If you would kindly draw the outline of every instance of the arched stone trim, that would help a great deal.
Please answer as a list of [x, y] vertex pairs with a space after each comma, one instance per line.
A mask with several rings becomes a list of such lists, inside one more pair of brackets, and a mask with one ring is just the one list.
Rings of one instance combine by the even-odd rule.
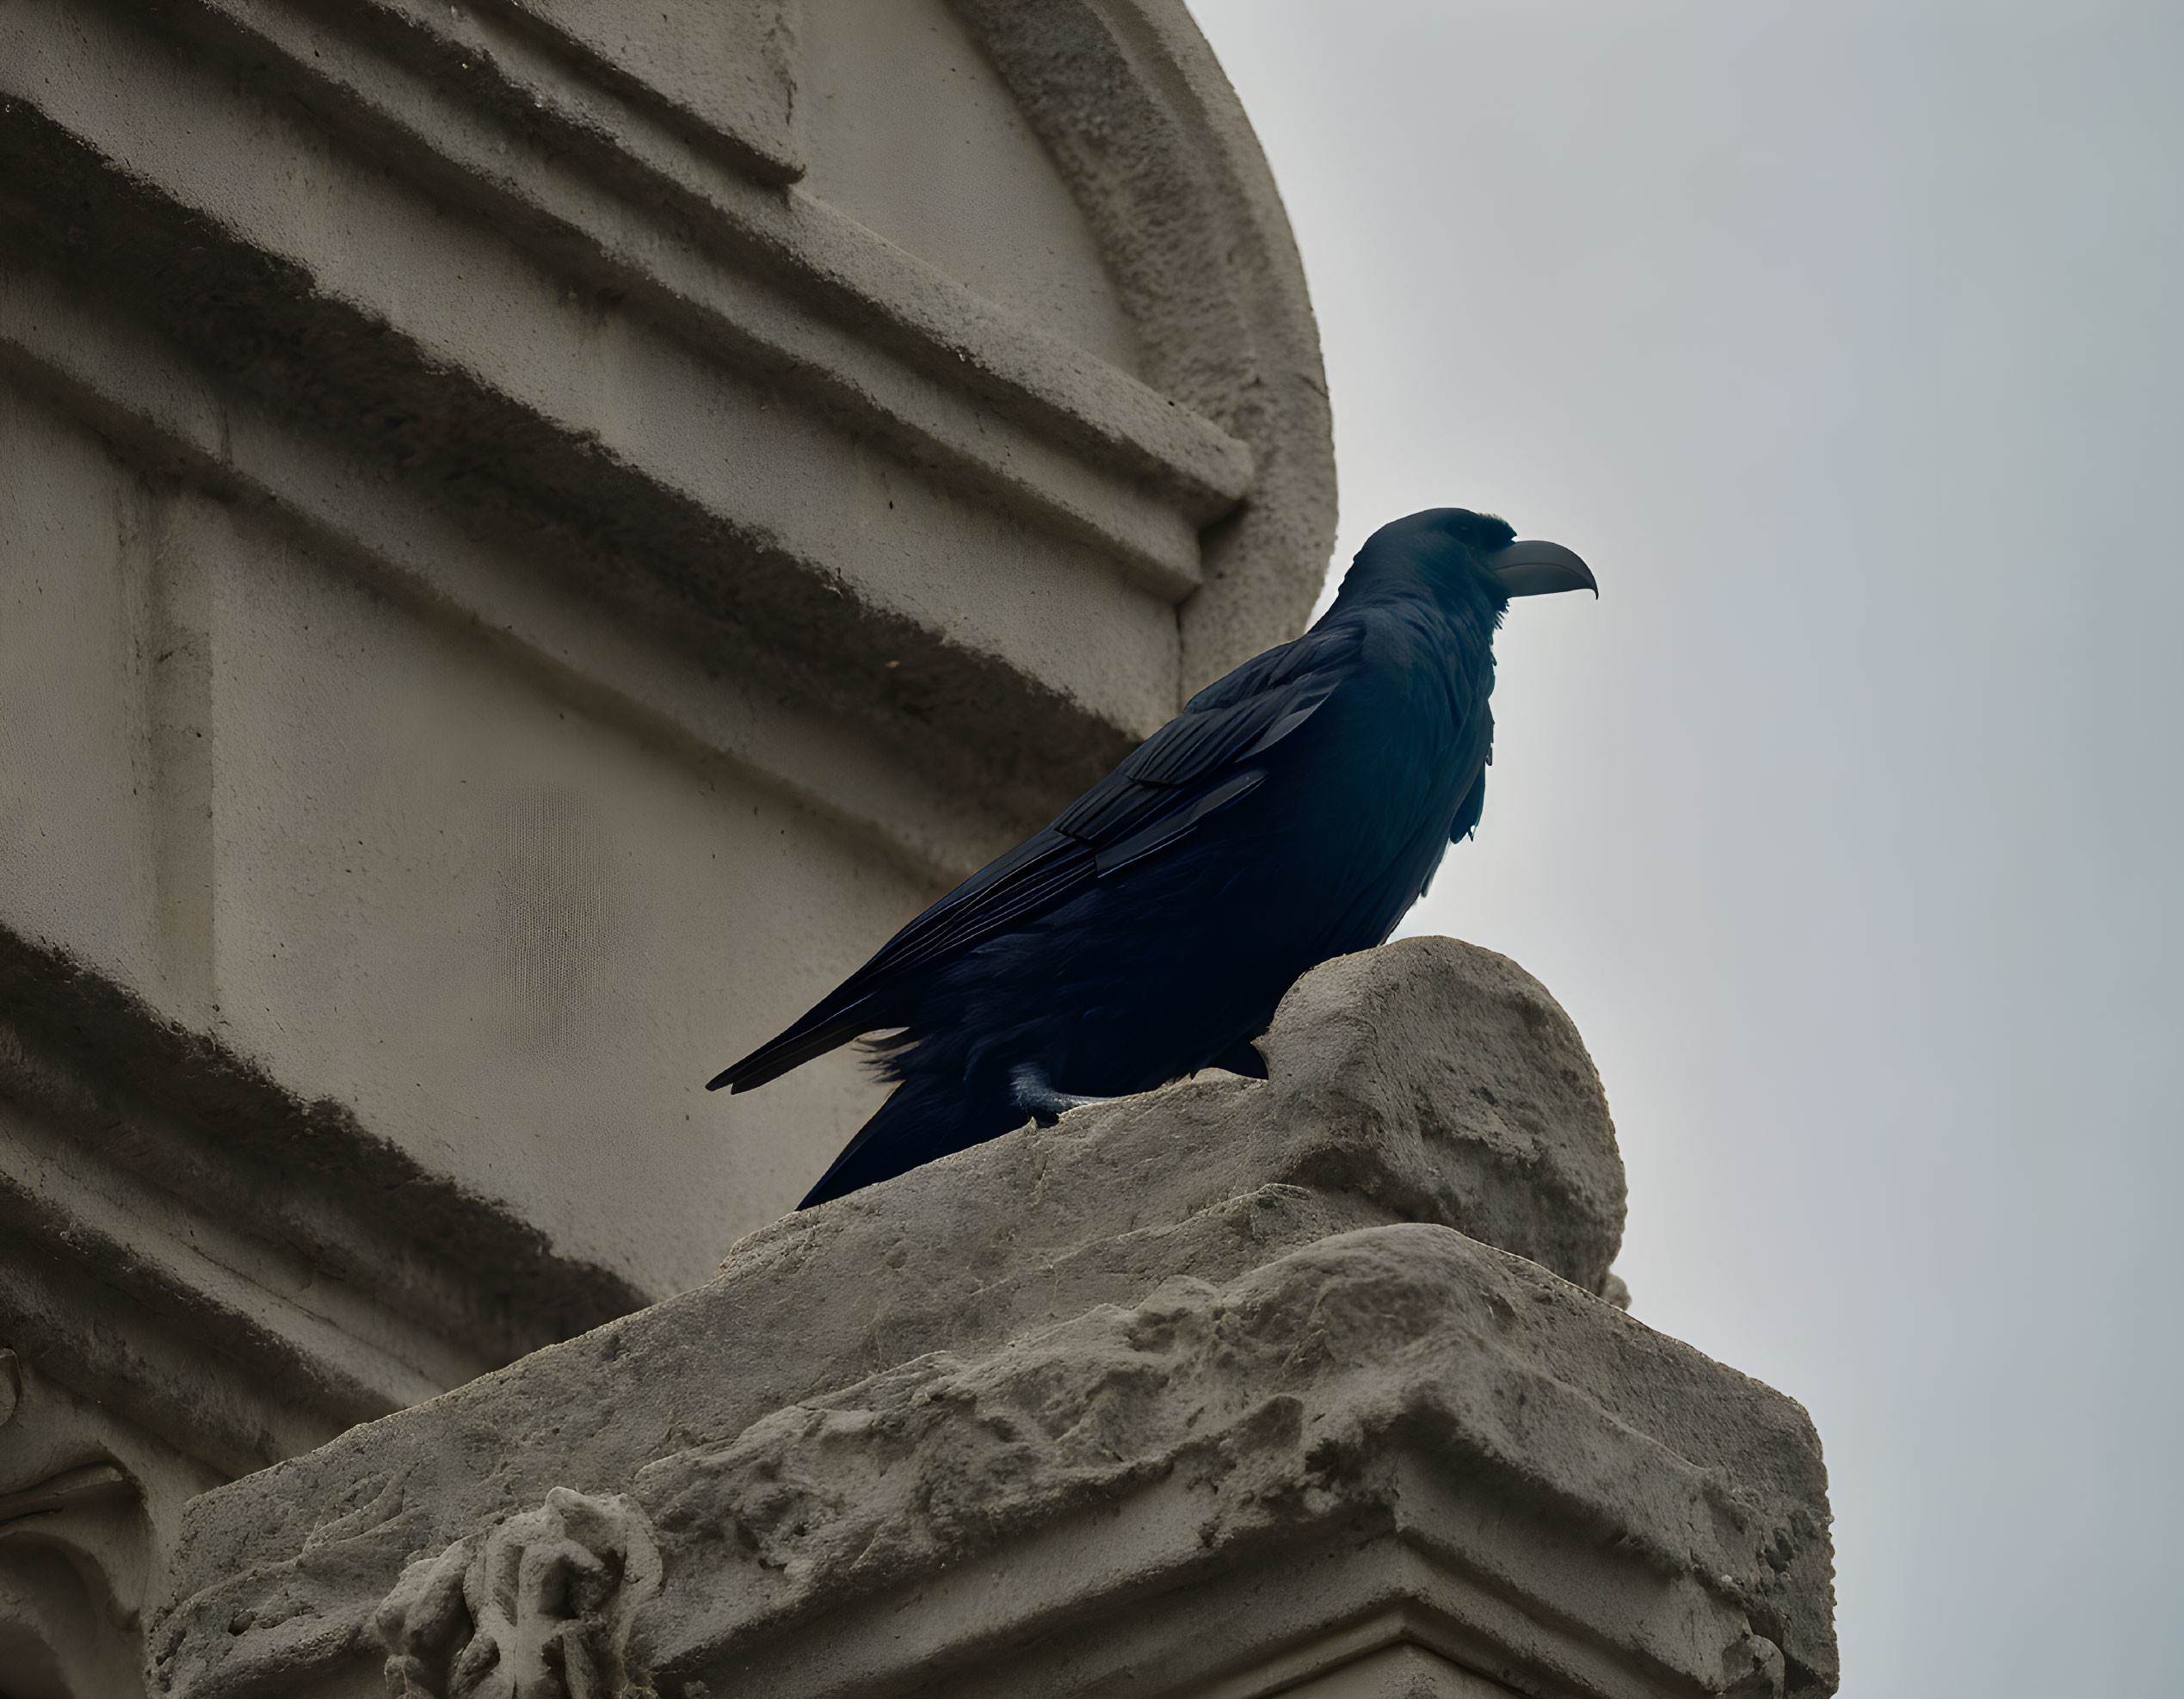
[[979, 37], [1077, 195], [1141, 339], [1146, 380], [1249, 445], [1257, 474], [1238, 508], [1204, 534], [1204, 584], [1182, 607], [1186, 694], [1300, 627], [1320, 589], [1334, 536], [1336, 505], [1331, 419], [1317, 331], [1300, 259], [1270, 170], [1231, 87], [1183, 4], [1167, 0], [950, 0]]

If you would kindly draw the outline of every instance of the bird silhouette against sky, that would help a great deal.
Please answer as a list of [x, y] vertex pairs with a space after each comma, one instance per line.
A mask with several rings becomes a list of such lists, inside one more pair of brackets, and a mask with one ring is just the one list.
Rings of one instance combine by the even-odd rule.
[[1582, 559], [1558, 544], [1524, 541], [1497, 517], [1445, 507], [1385, 525], [1362, 547], [1327, 614], [1300, 638], [1264, 652], [1213, 683], [1048, 825], [931, 905], [795, 1024], [709, 1082], [740, 1091], [755, 1088], [848, 1041], [875, 1033], [878, 1067], [898, 1084], [799, 1206], [809, 1208], [1088, 1102], [1144, 1090], [1212, 1066], [1264, 1078], [1265, 1066], [1252, 1046], [1298, 977], [1323, 961], [1382, 943], [1425, 888], [1448, 847], [1479, 824], [1491, 745], [1492, 636], [1511, 597], [1598, 587]]

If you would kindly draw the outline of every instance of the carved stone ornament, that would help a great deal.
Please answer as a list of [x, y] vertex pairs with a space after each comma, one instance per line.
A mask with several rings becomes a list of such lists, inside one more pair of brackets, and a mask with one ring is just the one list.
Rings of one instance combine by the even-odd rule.
[[126, 1694], [135, 1690], [141, 1617], [153, 1561], [151, 1523], [141, 1477], [151, 1473], [141, 1446], [133, 1450], [108, 1421], [11, 1350], [0, 1346], [0, 1691], [13, 1699]]
[[541, 1506], [409, 1565], [378, 1609], [373, 1627], [390, 1653], [384, 1671], [389, 1699], [609, 1699], [651, 1690], [628, 1661], [627, 1648], [633, 1616], [660, 1586], [663, 1566], [645, 1515], [626, 1497], [595, 1498], [557, 1486]]

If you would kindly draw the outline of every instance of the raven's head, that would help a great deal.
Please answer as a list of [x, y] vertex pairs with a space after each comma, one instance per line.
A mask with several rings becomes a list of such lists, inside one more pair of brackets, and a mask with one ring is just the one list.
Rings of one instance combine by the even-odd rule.
[[1353, 602], [1382, 595], [1415, 595], [1422, 591], [1472, 602], [1482, 598], [1498, 612], [1510, 598], [1579, 589], [1599, 590], [1594, 576], [1582, 559], [1561, 545], [1534, 540], [1517, 541], [1513, 528], [1499, 517], [1459, 508], [1439, 508], [1417, 512], [1382, 527], [1367, 540], [1342, 583], [1342, 599]]

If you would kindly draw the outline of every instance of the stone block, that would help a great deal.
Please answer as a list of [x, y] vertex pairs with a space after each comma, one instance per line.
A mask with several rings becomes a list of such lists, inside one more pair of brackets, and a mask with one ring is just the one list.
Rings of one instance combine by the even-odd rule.
[[1414, 940], [1326, 965], [1299, 983], [1263, 1042], [1267, 1081], [1212, 1075], [1026, 1129], [750, 1235], [706, 1285], [195, 1501], [153, 1649], [156, 1684], [172, 1695], [470, 1692], [491, 1668], [557, 1671], [520, 1691], [578, 1694], [599, 1671], [671, 1693], [1267, 1694], [1316, 1680], [1348, 1690], [1806, 1694], [1833, 1690], [1825, 1477], [1809, 1423], [1795, 1404], [1638, 1324], [1601, 1296], [1620, 1228], [1622, 1181], [1605, 1104], [1580, 1041], [1544, 990], [1505, 960], [1447, 940]]

